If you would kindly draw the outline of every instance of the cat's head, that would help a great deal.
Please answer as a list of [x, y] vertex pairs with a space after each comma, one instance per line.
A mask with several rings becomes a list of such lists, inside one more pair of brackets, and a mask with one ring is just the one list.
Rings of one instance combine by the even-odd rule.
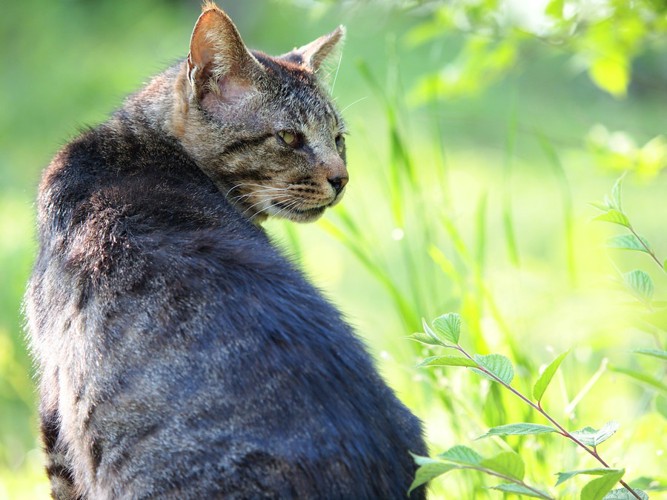
[[189, 55], [178, 83], [173, 128], [186, 149], [236, 208], [247, 217], [260, 222], [268, 216], [277, 216], [301, 222], [316, 220], [329, 207], [340, 201], [348, 180], [345, 147], [345, 126], [325, 88], [320, 74], [325, 60], [335, 52], [344, 36], [344, 28], [340, 27], [310, 43], [280, 56], [273, 57], [247, 48], [229, 17], [212, 3], [207, 3], [195, 26], [192, 36]]

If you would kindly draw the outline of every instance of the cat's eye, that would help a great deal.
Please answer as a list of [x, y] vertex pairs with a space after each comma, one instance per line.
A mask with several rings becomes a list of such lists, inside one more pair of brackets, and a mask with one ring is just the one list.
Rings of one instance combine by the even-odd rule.
[[339, 134], [336, 138], [335, 140], [338, 153], [341, 154], [344, 152], [345, 148], [345, 137], [341, 134]]
[[289, 130], [282, 130], [277, 133], [277, 135], [282, 142], [286, 145], [294, 149], [302, 147], [304, 143], [304, 138], [303, 134], [295, 131]]

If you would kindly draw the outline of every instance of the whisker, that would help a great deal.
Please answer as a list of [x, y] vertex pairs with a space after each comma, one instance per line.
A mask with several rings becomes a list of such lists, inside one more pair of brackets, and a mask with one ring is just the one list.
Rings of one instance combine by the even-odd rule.
[[341, 64], [343, 54], [341, 50], [336, 70], [333, 81], [331, 86], [330, 93], [333, 94], [333, 93], [337, 79], [337, 78]]
[[[255, 203], [254, 203], [245, 209], [242, 213], [245, 217], [247, 213], [255, 207], [263, 203], [268, 201], [269, 203], [273, 200], [281, 201], [277, 197], [273, 196], [275, 197], [264, 197]], [[283, 195], [284, 199], [288, 199], [288, 200], [293, 197], [289, 196]], [[261, 210], [260, 209], [258, 213], [265, 211], [265, 209]], [[256, 194], [258, 193], [254, 193], [252, 194]]]
[[276, 187], [261, 185], [262, 184], [246, 183], [240, 183], [235, 185], [230, 189], [228, 190], [225, 196], [229, 196], [230, 193], [234, 190], [243, 187], [256, 187], [261, 188], [264, 190], [285, 190], [289, 188]]
[[340, 111], [341, 115], [343, 113], [352, 106], [368, 98], [368, 96], [365, 96], [355, 101], [348, 105]]

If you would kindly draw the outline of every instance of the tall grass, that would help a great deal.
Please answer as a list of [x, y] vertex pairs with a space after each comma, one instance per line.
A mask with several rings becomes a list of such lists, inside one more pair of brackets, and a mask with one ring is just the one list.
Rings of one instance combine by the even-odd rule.
[[[536, 271], [523, 263], [536, 257], [521, 249], [514, 212], [520, 209], [512, 194], [512, 178], [517, 127], [516, 111], [512, 111], [507, 126], [500, 197], [495, 186], [479, 186], [476, 201], [467, 201], [468, 216], [464, 220], [450, 193], [458, 188], [439, 119], [433, 119], [430, 141], [415, 141], [402, 114], [404, 97], [398, 85], [382, 85], [364, 63], [358, 68], [383, 111], [387, 162], [377, 168], [385, 174], [380, 201], [373, 200], [390, 214], [391, 227], [373, 224], [343, 206], [336, 210], [333, 221], [324, 220], [320, 226], [341, 242], [383, 288], [399, 315], [404, 336], [425, 330], [421, 318], [433, 318], [447, 311], [460, 312], [470, 348], [481, 355], [500, 351], [516, 367], [515, 388], [529, 395], [539, 367], [553, 358], [552, 339], [544, 338], [540, 331], [515, 330], [516, 319], [540, 312], [505, 310], [501, 286], [495, 281], [498, 274], [521, 277], [524, 284], [536, 275], [557, 276], [558, 292], [567, 302], [592, 291], [582, 288], [582, 280], [590, 285], [591, 275], [585, 268], [591, 252], [599, 257], [603, 249], [586, 247], [591, 241], [578, 235], [589, 221], [576, 218], [578, 210], [561, 154], [546, 135], [536, 130], [532, 136], [552, 174], [543, 176], [543, 190], [561, 203], [530, 208], [537, 218], [552, 221], [547, 248], [554, 253], [539, 257], [552, 269]], [[426, 370], [412, 367], [432, 352], [430, 347], [405, 341], [394, 355], [405, 368], [397, 378], [409, 377], [414, 390], [407, 401], [426, 422], [434, 454], [454, 444], [465, 444], [487, 454], [514, 449], [524, 458], [527, 480], [546, 487], [549, 495], [565, 498], [577, 498], [586, 481], [578, 477], [554, 489], [554, 473], [596, 466], [572, 447], [550, 437], [521, 435], [475, 443], [474, 438], [484, 434], [488, 429], [514, 422], [544, 422], [534, 407], [523, 405], [498, 384], [439, 367]], [[589, 424], [598, 427], [626, 412], [608, 414], [595, 404], [608, 391], [623, 385], [623, 394], [634, 415], [651, 420], [656, 418], [645, 404], [638, 410], [636, 406], [652, 389], [644, 389], [638, 397], [623, 379], [610, 380], [605, 356], [624, 348], [618, 329], [602, 326], [611, 330], [611, 341], [586, 363], [565, 361], [548, 398], [558, 419], [570, 432]], [[430, 488], [433, 498], [496, 498], [501, 494], [487, 489], [495, 483], [481, 473], [467, 472], [436, 481]], [[650, 474], [658, 478], [651, 491], [652, 499], [660, 491], [665, 469], [649, 461], [624, 464], [634, 475], [635, 486], [647, 487], [640, 478]], [[637, 435], [646, 432], [642, 420], [623, 422], [640, 427], [623, 430], [611, 452], [612, 456], [634, 445], [645, 448], [651, 441], [636, 443]], [[590, 331], [590, 338], [569, 339], [566, 349], [587, 350], [595, 343], [596, 332]], [[608, 301], [603, 311], [590, 310], [592, 319], [619, 306], [602, 290], [594, 290]], [[635, 379], [663, 390], [662, 382], [634, 372]], [[399, 244], [399, 249], [383, 246], [388, 229]], [[367, 134], [362, 141], [375, 140]], [[591, 200], [600, 195], [591, 191]], [[506, 250], [501, 257], [498, 245]], [[619, 480], [609, 476], [606, 482]]]

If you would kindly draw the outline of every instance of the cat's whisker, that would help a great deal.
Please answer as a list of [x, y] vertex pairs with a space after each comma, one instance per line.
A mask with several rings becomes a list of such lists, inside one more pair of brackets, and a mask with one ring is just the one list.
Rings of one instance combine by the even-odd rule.
[[260, 184], [252, 183], [240, 183], [235, 186], [238, 187], [255, 187], [267, 190], [283, 190], [288, 189], [285, 187], [269, 186]]
[[[269, 203], [269, 206], [271, 206], [271, 201], [278, 198], [274, 196], [268, 196], [262, 197], [260, 193], [255, 192], [254, 194], [260, 194], [260, 199], [248, 207], [242, 212], [244, 216], [250, 212], [254, 208], [257, 206], [267, 202]], [[267, 209], [263, 209], [258, 211], [258, 213], [264, 212]], [[284, 198], [290, 200], [291, 199], [291, 195]], [[281, 200], [276, 200], [279, 201]]]
[[[261, 200], [251, 205], [244, 209], [242, 213], [243, 216], [251, 216], [251, 212], [253, 208], [266, 202], [268, 200], [264, 199], [261, 199]], [[256, 212], [260, 213], [264, 210], [259, 210]]]
[[287, 213], [298, 205], [299, 201], [300, 200], [294, 200], [290, 203], [286, 204], [279, 208], [277, 212], [273, 214], [276, 217], [282, 217], [284, 213]]
[[[256, 186], [262, 188], [250, 192], [229, 198], [230, 202], [239, 202], [245, 199], [255, 195], [260, 196], [266, 196], [275, 197], [280, 195], [290, 197], [292, 196], [289, 193], [289, 188], [279, 188], [267, 186], [262, 186], [258, 184], [246, 184], [243, 186]], [[277, 194], [273, 191], [278, 191], [278, 194]]]
[[358, 103], [367, 99], [368, 97], [369, 96], [365, 96], [359, 99], [358, 99], [350, 104], [349, 103], [346, 107], [342, 109], [341, 113], [343, 113], [348, 109], [354, 105]]
[[232, 191], [244, 187], [255, 187], [260, 188], [263, 190], [284, 190], [288, 188], [275, 187], [273, 186], [267, 186], [259, 184], [249, 183], [238, 183], [228, 190], [225, 196], [228, 198]]
[[343, 53], [341, 51], [339, 58], [336, 70], [333, 81], [331, 86], [330, 93], [333, 94], [338, 75], [342, 60]]

